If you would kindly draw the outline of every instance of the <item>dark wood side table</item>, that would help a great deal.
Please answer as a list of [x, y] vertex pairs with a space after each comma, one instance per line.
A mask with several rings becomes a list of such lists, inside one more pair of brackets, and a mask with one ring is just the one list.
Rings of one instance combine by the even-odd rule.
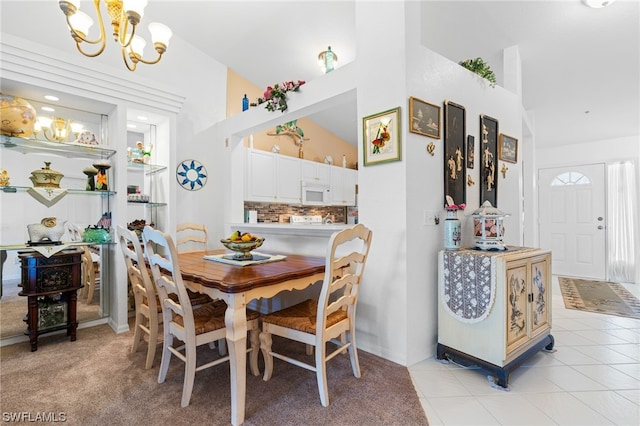
[[37, 340], [39, 335], [58, 330], [66, 329], [71, 341], [76, 341], [76, 331], [78, 323], [76, 317], [77, 290], [82, 288], [81, 278], [82, 250], [77, 248], [63, 250], [48, 257], [36, 251], [22, 252], [18, 254], [21, 264], [21, 282], [22, 290], [19, 295], [28, 297], [28, 312], [27, 316], [28, 332], [32, 352], [37, 350]]

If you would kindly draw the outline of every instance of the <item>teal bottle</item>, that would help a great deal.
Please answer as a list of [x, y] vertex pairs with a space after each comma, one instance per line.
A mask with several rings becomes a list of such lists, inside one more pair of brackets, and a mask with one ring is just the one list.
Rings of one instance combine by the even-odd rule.
[[326, 73], [328, 73], [334, 70], [334, 62], [335, 56], [331, 49], [330, 45], [325, 55], [325, 63]]
[[242, 111], [245, 111], [249, 109], [249, 101], [246, 94], [245, 94], [242, 100]]

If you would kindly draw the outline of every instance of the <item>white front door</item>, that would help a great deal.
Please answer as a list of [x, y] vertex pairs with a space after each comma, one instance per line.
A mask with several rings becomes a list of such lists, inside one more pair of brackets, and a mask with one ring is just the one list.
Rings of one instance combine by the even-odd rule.
[[606, 232], [605, 201], [605, 164], [593, 164], [588, 165], [544, 169], [540, 169], [538, 178], [539, 198], [539, 235], [540, 247], [552, 250], [553, 274], [605, 280], [605, 254]]

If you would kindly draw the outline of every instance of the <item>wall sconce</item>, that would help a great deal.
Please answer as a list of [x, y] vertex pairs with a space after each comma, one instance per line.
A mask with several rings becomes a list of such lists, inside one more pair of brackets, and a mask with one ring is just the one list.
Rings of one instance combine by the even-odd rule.
[[327, 51], [322, 51], [318, 56], [318, 62], [324, 74], [330, 72], [336, 68], [338, 60], [337, 55], [332, 51], [329, 45]]

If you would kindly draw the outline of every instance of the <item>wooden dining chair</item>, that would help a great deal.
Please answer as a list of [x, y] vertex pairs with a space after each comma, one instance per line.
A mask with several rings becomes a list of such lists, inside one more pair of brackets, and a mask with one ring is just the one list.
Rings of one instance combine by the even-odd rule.
[[[181, 404], [182, 408], [189, 405], [195, 377], [195, 372], [218, 365], [229, 360], [228, 355], [198, 366], [196, 356], [196, 347], [226, 338], [225, 318], [226, 304], [220, 300], [192, 308], [180, 271], [176, 247], [168, 234], [146, 226], [143, 231], [144, 250], [151, 268], [152, 277], [158, 291], [163, 315], [164, 341], [158, 383], [164, 383], [172, 354], [185, 363], [185, 373]], [[247, 329], [250, 334], [250, 346], [247, 350], [250, 355], [250, 366], [253, 374], [258, 376], [259, 328], [259, 313], [247, 309]], [[156, 247], [162, 250], [162, 256], [156, 252]], [[174, 346], [174, 338], [178, 341]]]
[[[176, 230], [176, 248], [178, 253], [185, 253], [197, 251], [204, 251], [208, 249], [208, 231], [205, 225], [191, 222], [186, 222], [177, 225]], [[204, 294], [192, 292], [188, 290], [193, 305], [208, 303], [213, 301], [210, 297]], [[224, 343], [220, 343], [220, 355], [226, 354], [226, 348]]]
[[176, 233], [176, 245], [178, 253], [183, 253], [197, 251], [203, 251], [208, 249], [208, 232], [207, 227], [203, 224], [189, 222], [177, 224]]
[[[348, 349], [353, 373], [356, 378], [361, 377], [355, 337], [355, 316], [362, 275], [368, 255], [373, 232], [362, 223], [332, 234], [327, 248], [325, 274], [318, 300], [310, 299], [285, 309], [262, 316], [262, 331], [260, 335], [261, 348], [265, 363], [264, 380], [268, 382], [273, 372], [273, 358], [275, 357], [300, 367], [316, 372], [318, 388], [322, 405], [326, 407], [329, 403], [326, 369], [326, 362]], [[272, 348], [272, 335], [276, 335], [303, 343], [315, 349], [315, 360], [313, 364], [275, 352]], [[327, 352], [327, 345], [330, 341], [331, 351]]]
[[93, 254], [87, 246], [82, 246], [81, 249], [83, 250], [82, 257], [82, 266], [81, 270], [83, 289], [81, 290], [80, 297], [86, 297], [86, 304], [88, 305], [92, 303], [96, 289], [100, 284], [100, 277], [98, 256]]
[[142, 247], [136, 233], [118, 224], [115, 230], [124, 258], [134, 297], [135, 309], [135, 317], [134, 334], [131, 352], [136, 353], [146, 334], [148, 341], [145, 369], [151, 368], [154, 361], [158, 339], [159, 325], [162, 320], [160, 307], [154, 286], [148, 272]]

